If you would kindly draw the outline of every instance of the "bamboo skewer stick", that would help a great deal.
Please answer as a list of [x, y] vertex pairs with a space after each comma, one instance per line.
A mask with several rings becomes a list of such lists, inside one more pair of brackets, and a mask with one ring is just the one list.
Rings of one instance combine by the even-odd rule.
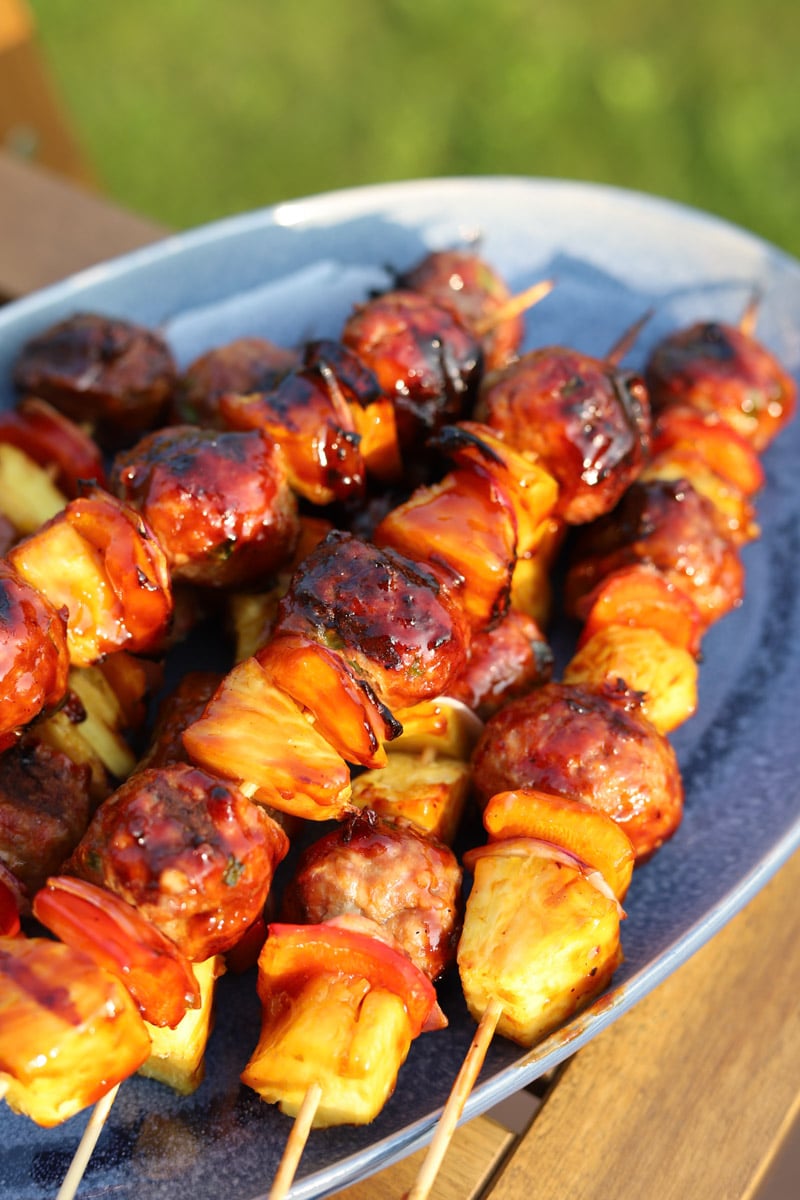
[[492, 998], [483, 1014], [437, 1125], [434, 1136], [413, 1186], [403, 1200], [427, 1200], [443, 1161], [462, 1113], [482, 1066], [502, 1012], [502, 1006], [498, 998]]
[[641, 331], [653, 315], [653, 309], [648, 309], [633, 325], [629, 327], [613, 345], [606, 356], [606, 361], [616, 367], [634, 345]]
[[267, 1200], [283, 1200], [291, 1187], [298, 1165], [303, 1153], [322, 1094], [322, 1087], [316, 1081], [309, 1086], [295, 1120], [280, 1163]]
[[63, 1182], [56, 1196], [56, 1200], [73, 1200], [115, 1099], [120, 1086], [118, 1083], [98, 1101], [93, 1110]]
[[500, 308], [485, 316], [483, 320], [475, 323], [472, 328], [475, 335], [480, 338], [490, 333], [503, 321], [508, 320], [525, 312], [547, 296], [555, 286], [555, 280], [543, 280], [538, 282], [509, 298]]

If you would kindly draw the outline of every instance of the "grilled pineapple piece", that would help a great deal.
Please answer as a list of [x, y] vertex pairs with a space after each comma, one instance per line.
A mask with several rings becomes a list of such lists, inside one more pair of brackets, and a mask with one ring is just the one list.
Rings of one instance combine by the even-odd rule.
[[273, 627], [282, 590], [276, 589], [262, 593], [235, 593], [229, 598], [228, 608], [234, 639], [234, 654], [236, 663], [241, 662], [255, 654], [265, 645]]
[[358, 807], [371, 809], [384, 816], [398, 816], [410, 821], [423, 832], [447, 844], [452, 844], [460, 821], [469, 791], [471, 774], [468, 762], [449, 758], [427, 759], [425, 755], [391, 752], [385, 769], [366, 772], [353, 780], [353, 801]]
[[458, 954], [458, 965], [467, 1006], [477, 1021], [494, 997], [503, 1005], [497, 1031], [523, 1046], [530, 1046], [559, 1025], [605, 987], [622, 958], [619, 939], [620, 913], [614, 894], [604, 894], [583, 875], [578, 866], [535, 855], [527, 838], [493, 845], [476, 861], [474, 883], [468, 899]]
[[408, 1015], [402, 1000], [392, 992], [370, 986], [368, 981], [356, 976], [322, 973], [292, 980], [285, 991], [280, 987], [267, 999], [260, 1041], [242, 1076], [242, 1081], [290, 1116], [296, 1115], [310, 1084], [318, 1083], [323, 1094], [313, 1122], [314, 1127], [369, 1123], [379, 1113], [394, 1089], [397, 1073], [407, 1055], [412, 1038]]
[[69, 689], [78, 697], [86, 712], [86, 718], [79, 725], [80, 734], [94, 750], [111, 775], [118, 779], [126, 779], [136, 765], [136, 759], [124, 736], [125, 721], [122, 707], [113, 689], [103, 673], [98, 666], [73, 670], [69, 674]]
[[0, 448], [0, 512], [7, 516], [21, 536], [33, 533], [67, 504], [67, 498], [54, 483], [49, 473], [21, 450], [8, 443], [1, 443]]
[[666, 734], [693, 715], [697, 706], [698, 665], [693, 655], [681, 647], [671, 643], [655, 629], [616, 625], [610, 625], [599, 630], [587, 641], [568, 664], [563, 676], [564, 683], [569, 684], [616, 682], [622, 679], [629, 689], [642, 694], [641, 712], [661, 733]]
[[340, 818], [351, 810], [350, 771], [342, 758], [330, 746], [287, 694], [280, 690], [255, 658], [242, 662], [227, 675], [206, 708], [203, 716], [187, 728], [182, 736], [188, 755], [196, 764], [245, 785], [256, 800], [282, 812], [315, 820]]
[[392, 753], [425, 754], [430, 758], [443, 757], [467, 761], [483, 729], [483, 723], [477, 715], [462, 702], [446, 696], [440, 696], [397, 711], [393, 714], [403, 727], [403, 733], [391, 743]]
[[204, 1053], [212, 1025], [215, 982], [225, 971], [224, 958], [216, 954], [203, 962], [191, 964], [200, 988], [200, 1006], [196, 1009], [188, 1009], [176, 1028], [158, 1027], [145, 1022], [152, 1044], [151, 1054], [139, 1070], [140, 1074], [166, 1084], [182, 1095], [192, 1094], [204, 1078]]

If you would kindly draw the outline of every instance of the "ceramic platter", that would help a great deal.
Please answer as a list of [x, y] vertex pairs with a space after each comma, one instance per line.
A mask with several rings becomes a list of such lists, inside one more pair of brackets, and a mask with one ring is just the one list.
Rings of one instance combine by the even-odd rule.
[[[528, 316], [527, 348], [560, 342], [599, 355], [648, 307], [655, 313], [627, 364], [640, 366], [654, 341], [676, 326], [702, 317], [736, 321], [755, 288], [763, 295], [758, 334], [796, 376], [800, 370], [800, 264], [739, 228], [663, 200], [598, 186], [535, 179], [487, 178], [422, 181], [334, 193], [236, 217], [176, 237], [89, 271], [0, 311], [0, 396], [10, 405], [9, 368], [22, 341], [74, 310], [99, 310], [162, 328], [183, 366], [203, 350], [248, 332], [285, 344], [338, 332], [352, 305], [427, 252], [479, 239], [481, 251], [518, 290], [544, 276], [557, 279], [555, 291]], [[768, 484], [757, 500], [762, 539], [746, 548], [747, 595], [744, 605], [716, 625], [705, 638], [698, 714], [674, 735], [686, 789], [686, 815], [677, 836], [633, 878], [623, 930], [624, 962], [610, 994], [530, 1053], [497, 1037], [465, 1115], [486, 1110], [576, 1051], [675, 969], [753, 896], [800, 842], [800, 740], [797, 735], [797, 682], [800, 672], [800, 423], [796, 421], [765, 455]], [[162, 1085], [134, 1078], [124, 1083], [78, 1195], [95, 1200], [259, 1200], [267, 1193], [291, 1123], [240, 1085], [237, 1077], [256, 1041], [259, 1015], [253, 976], [222, 979], [205, 1081], [192, 1098], [178, 1098]], [[452, 978], [440, 991], [450, 1028], [417, 1039], [385, 1111], [371, 1126], [313, 1132], [292, 1193], [295, 1198], [324, 1197], [417, 1148], [427, 1140], [474, 1030]], [[85, 1114], [47, 1132], [3, 1109], [0, 1118], [0, 1195], [32, 1200], [54, 1196], [83, 1129]]]

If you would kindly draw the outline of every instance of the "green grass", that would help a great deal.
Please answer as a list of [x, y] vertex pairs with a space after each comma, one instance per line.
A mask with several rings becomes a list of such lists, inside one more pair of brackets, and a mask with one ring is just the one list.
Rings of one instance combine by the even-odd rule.
[[800, 255], [800, 31], [795, 0], [681, 0], [644, 5], [627, 0], [564, 0], [559, 4], [530, 0], [296, 0], [292, 5], [271, 0], [154, 0], [76, 5], [73, 0], [31, 0], [44, 50], [88, 154], [107, 193], [130, 207], [174, 226], [186, 226], [240, 210], [327, 189], [395, 179], [460, 174], [522, 174], [602, 181], [659, 194], [723, 215]]

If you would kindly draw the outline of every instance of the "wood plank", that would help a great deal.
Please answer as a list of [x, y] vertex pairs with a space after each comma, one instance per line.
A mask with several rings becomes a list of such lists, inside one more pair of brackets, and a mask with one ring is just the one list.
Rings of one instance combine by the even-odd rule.
[[[514, 1135], [489, 1117], [479, 1117], [456, 1131], [449, 1153], [436, 1182], [435, 1195], [438, 1200], [478, 1200], [506, 1155], [512, 1150], [517, 1140]], [[424, 1149], [363, 1182], [352, 1186], [336, 1195], [335, 1200], [400, 1200], [413, 1183], [425, 1155]]]
[[800, 925], [800, 856], [799, 852], [741, 914], [671, 977], [570, 1062], [492, 1192], [492, 1200], [529, 1200], [534, 1179], [536, 1200], [609, 1200], [636, 1200], [657, 1195], [660, 1200], [680, 1200], [701, 1195], [706, 1200], [737, 1200], [752, 1196], [797, 1111], [800, 1094]]
[[8, 154], [0, 153], [0, 195], [2, 199], [2, 219], [0, 223], [0, 298], [12, 299], [56, 281], [76, 271], [159, 239], [168, 232], [162, 226], [132, 214], [97, 195], [74, 185], [43, 168], [19, 161]]

